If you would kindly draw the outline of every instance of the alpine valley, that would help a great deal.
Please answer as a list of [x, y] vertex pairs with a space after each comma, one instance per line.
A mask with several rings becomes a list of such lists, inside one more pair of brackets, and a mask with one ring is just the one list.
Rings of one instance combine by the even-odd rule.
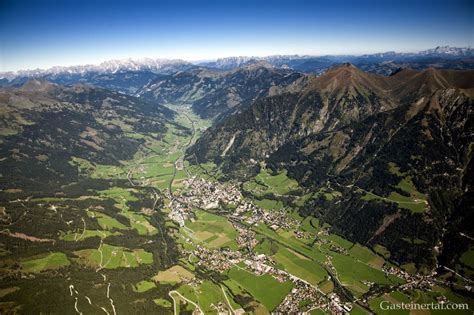
[[[382, 303], [462, 303], [470, 309], [450, 310], [450, 314], [471, 314], [474, 307], [473, 286], [474, 277], [473, 190], [474, 108], [474, 51], [470, 48], [439, 47], [417, 53], [386, 53], [357, 56], [297, 56], [235, 57], [197, 63], [169, 59], [115, 60], [100, 64], [3, 73], [0, 78], [0, 314], [297, 314], [388, 314]], [[419, 314], [413, 311], [399, 310], [400, 314]], [[431, 309], [422, 314], [444, 312]]]

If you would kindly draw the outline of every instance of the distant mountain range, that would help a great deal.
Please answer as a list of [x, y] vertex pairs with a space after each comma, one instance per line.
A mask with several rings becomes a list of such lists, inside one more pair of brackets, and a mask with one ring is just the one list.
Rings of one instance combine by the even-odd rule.
[[170, 73], [199, 67], [216, 70], [229, 70], [258, 61], [264, 61], [275, 68], [287, 68], [298, 71], [319, 73], [336, 63], [349, 62], [366, 71], [389, 74], [399, 67], [410, 66], [417, 69], [430, 67], [460, 69], [469, 69], [474, 67], [474, 48], [461, 48], [446, 46], [441, 46], [416, 53], [403, 53], [389, 52], [361, 55], [330, 55], [322, 56], [278, 55], [263, 57], [249, 57], [245, 56], [224, 58], [209, 62], [193, 63], [182, 60], [156, 59], [147, 58], [139, 59], [110, 60], [97, 65], [84, 65], [65, 67], [54, 67], [44, 70], [39, 69], [8, 72], [0, 73], [0, 85], [20, 85], [25, 82], [27, 78], [43, 78], [60, 83], [75, 83], [79, 81], [88, 82], [88, 77], [131, 72], [148, 72], [157, 74]]
[[58, 66], [43, 70], [41, 69], [15, 71], [0, 73], [0, 79], [5, 79], [12, 82], [15, 78], [24, 77], [36, 78], [39, 77], [49, 77], [53, 78], [62, 75], [85, 75], [89, 73], [106, 74], [111, 74], [125, 72], [137, 72], [146, 71], [160, 73], [172, 72], [188, 68], [193, 65], [191, 63], [181, 60], [159, 59], [143, 58], [138, 60], [131, 59], [113, 60], [105, 61], [98, 65], [81, 65], [65, 67], [61, 66]]
[[454, 59], [465, 58], [472, 58], [474, 55], [474, 49], [470, 48], [461, 48], [446, 46], [440, 46], [435, 48], [422, 51], [415, 53], [398, 53], [393, 51], [381, 53], [360, 55], [336, 55], [314, 56], [306, 55], [302, 56], [298, 55], [279, 55], [264, 57], [246, 57], [246, 56], [222, 58], [212, 62], [200, 63], [201, 66], [218, 69], [232, 69], [246, 64], [255, 60], [262, 60], [267, 62], [276, 67], [288, 67], [297, 70], [311, 69], [311, 63], [318, 63], [322, 66], [327, 66], [333, 63], [339, 63], [350, 62], [354, 64], [365, 61], [377, 62], [390, 61], [405, 61], [417, 59], [436, 58]]

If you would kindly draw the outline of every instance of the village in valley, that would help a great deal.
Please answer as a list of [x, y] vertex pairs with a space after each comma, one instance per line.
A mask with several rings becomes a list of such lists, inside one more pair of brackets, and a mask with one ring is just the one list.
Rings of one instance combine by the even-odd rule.
[[[281, 283], [291, 283], [291, 288], [273, 311], [282, 314], [306, 312], [317, 310], [333, 314], [351, 313], [354, 307], [368, 309], [370, 299], [380, 294], [379, 289], [371, 293], [370, 289], [376, 282], [364, 281], [368, 291], [359, 297], [354, 297], [338, 277], [338, 270], [331, 264], [334, 257], [325, 254], [325, 260], [317, 262], [327, 275], [321, 283], [331, 283], [340, 289], [322, 292], [320, 285], [309, 282], [300, 275], [293, 274], [283, 265], [278, 263], [272, 256], [259, 250], [258, 246], [262, 241], [259, 235], [271, 238], [265, 231], [291, 231], [290, 243], [280, 242], [295, 258], [314, 260], [303, 252], [299, 252], [298, 247], [292, 248], [291, 243], [296, 241], [302, 244], [309, 244], [315, 248], [325, 246], [327, 250], [350, 258], [349, 250], [330, 240], [329, 227], [321, 227], [316, 233], [303, 229], [302, 222], [284, 208], [268, 210], [258, 206], [249, 198], [244, 197], [236, 183], [221, 183], [194, 176], [184, 181], [182, 187], [174, 193], [168, 206], [170, 210], [167, 216], [178, 225], [183, 233], [179, 235], [186, 245], [181, 248], [181, 254], [186, 257], [194, 257], [198, 267], [206, 270], [224, 274], [234, 267], [258, 276], [269, 275]], [[411, 274], [384, 261], [377, 269], [384, 277], [394, 279], [386, 288], [386, 295], [396, 291], [423, 290], [430, 290], [435, 283], [434, 275]], [[235, 244], [224, 243], [222, 247], [213, 243], [215, 239], [202, 237], [199, 231], [195, 231], [191, 226], [200, 220], [198, 213], [207, 213], [225, 218], [230, 223], [229, 228], [236, 230]], [[196, 286], [196, 278], [188, 281], [189, 286]], [[259, 229], [259, 226], [264, 226], [265, 230]], [[232, 314], [236, 310], [229, 309]], [[373, 265], [367, 267], [373, 270]]]

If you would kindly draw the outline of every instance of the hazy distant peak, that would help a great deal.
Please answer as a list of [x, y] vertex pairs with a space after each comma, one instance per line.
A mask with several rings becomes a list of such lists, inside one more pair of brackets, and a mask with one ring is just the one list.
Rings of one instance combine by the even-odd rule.
[[16, 77], [39, 77], [49, 75], [72, 74], [78, 74], [80, 75], [93, 72], [106, 74], [109, 73], [115, 73], [125, 71], [145, 71], [158, 72], [170, 69], [174, 69], [182, 67], [190, 67], [191, 63], [178, 59], [154, 59], [148, 58], [134, 59], [128, 58], [130, 59], [116, 59], [103, 62], [97, 65], [56, 66], [48, 69], [23, 70], [0, 73], [0, 78], [5, 78], [10, 80]]
[[447, 45], [445, 46], [438, 46], [435, 48], [422, 51], [419, 52], [420, 55], [459, 55], [463, 56], [464, 55], [466, 56], [471, 55], [471, 57], [474, 52], [474, 49], [470, 47], [452, 47]]
[[271, 69], [275, 67], [270, 63], [268, 61], [262, 60], [251, 59], [241, 67], [242, 69], [251, 70], [257, 69], [260, 68], [267, 68]]
[[31, 79], [26, 82], [26, 83], [22, 85], [20, 89], [23, 91], [32, 92], [45, 92], [58, 87], [58, 85], [43, 79]]

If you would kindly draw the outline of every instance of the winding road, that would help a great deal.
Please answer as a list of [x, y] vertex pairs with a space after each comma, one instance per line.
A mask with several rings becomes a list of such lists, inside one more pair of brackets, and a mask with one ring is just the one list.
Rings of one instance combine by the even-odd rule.
[[199, 314], [204, 314], [204, 313], [198, 304], [197, 304], [191, 300], [188, 299], [182, 295], [177, 291], [175, 290], [173, 290], [168, 293], [171, 298], [173, 299], [174, 307], [174, 313], [175, 315], [179, 315], [176, 311], [176, 305], [177, 301], [176, 300], [174, 296], [173, 298], [173, 294], [177, 294], [180, 298], [193, 305], [198, 310]]

